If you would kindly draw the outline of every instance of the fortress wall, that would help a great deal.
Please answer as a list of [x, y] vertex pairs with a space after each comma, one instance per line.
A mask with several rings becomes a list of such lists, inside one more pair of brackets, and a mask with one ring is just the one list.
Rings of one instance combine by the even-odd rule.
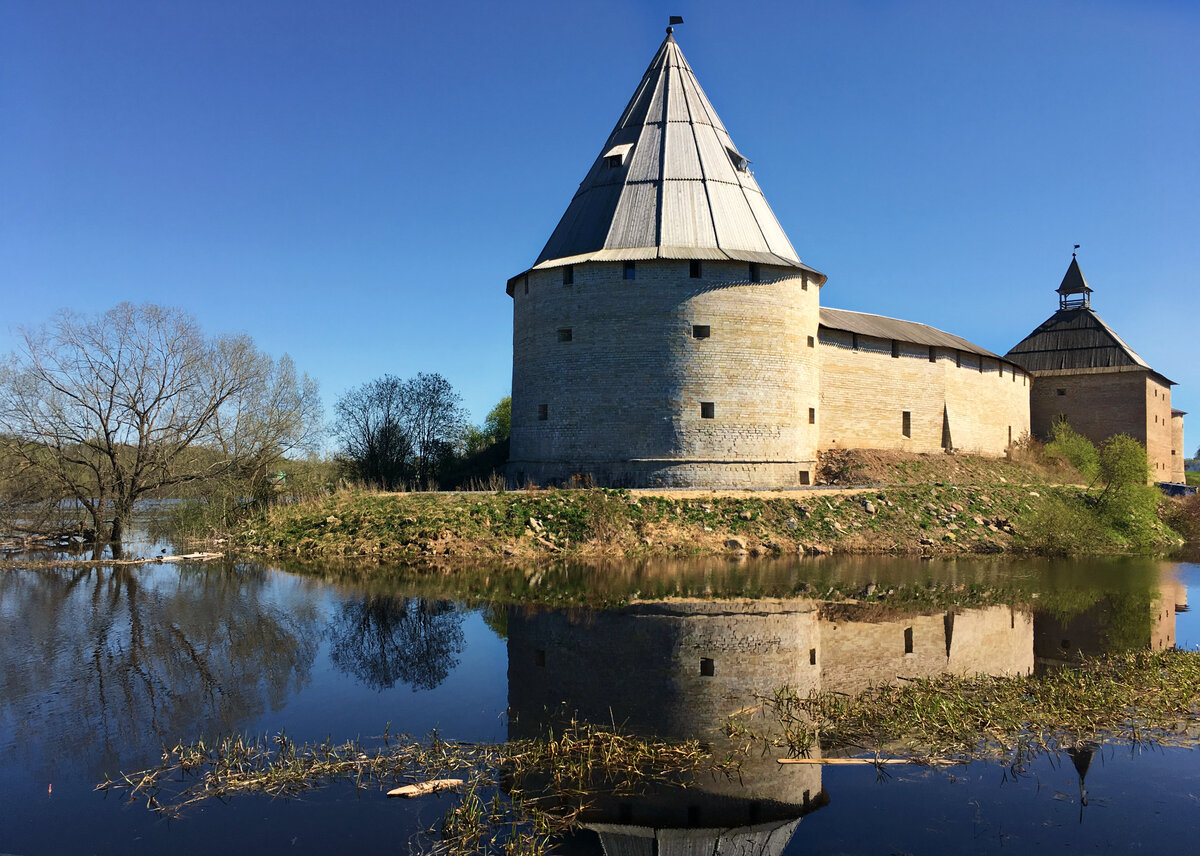
[[973, 675], [1029, 674], [1033, 666], [1033, 615], [1004, 605], [988, 608], [906, 617], [880, 622], [839, 620], [821, 622], [821, 690], [856, 694], [873, 685], [895, 682], [897, 678], [931, 677], [941, 674]]
[[[819, 363], [816, 346], [819, 289], [813, 276], [787, 269], [761, 266], [761, 282], [750, 283], [748, 263], [703, 261], [701, 278], [689, 278], [689, 261], [651, 260], [636, 262], [636, 279], [623, 279], [623, 262], [575, 264], [572, 285], [564, 285], [562, 268], [530, 273], [528, 295], [521, 280], [514, 289], [514, 354], [510, 477], [544, 483], [563, 481], [580, 472], [603, 484], [630, 485], [786, 486], [804, 483], [815, 458], [817, 427], [809, 422], [809, 409], [818, 407]], [[692, 335], [699, 324], [709, 328], [705, 339]], [[712, 404], [712, 418], [703, 416], [704, 403]], [[558, 332], [570, 330], [569, 342]]]
[[[925, 452], [941, 452], [946, 442], [954, 449], [994, 456], [1004, 454], [1009, 444], [1029, 429], [1029, 377], [1021, 370], [1000, 361], [950, 349], [935, 348], [931, 362], [929, 346], [898, 342], [898, 356], [893, 356], [892, 340], [850, 334], [844, 331], [822, 328], [820, 334], [821, 379], [820, 448], [867, 448]], [[904, 435], [904, 412], [909, 413], [909, 436]]]
[[1172, 432], [1171, 481], [1181, 483], [1186, 482], [1185, 461], [1187, 456], [1184, 450], [1184, 417], [1180, 415], [1174, 415], [1171, 422]]
[[1169, 481], [1176, 468], [1171, 452], [1174, 444], [1170, 387], [1148, 371], [1110, 372], [1076, 374], [1039, 375], [1035, 380], [1031, 397], [1031, 415], [1034, 434], [1048, 438], [1054, 421], [1065, 415], [1071, 427], [1097, 444], [1116, 434], [1128, 434], [1146, 445], [1153, 481]]

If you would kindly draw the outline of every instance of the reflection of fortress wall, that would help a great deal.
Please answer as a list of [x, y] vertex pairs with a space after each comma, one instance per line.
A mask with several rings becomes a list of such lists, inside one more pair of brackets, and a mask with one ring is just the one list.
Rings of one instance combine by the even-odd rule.
[[806, 692], [818, 684], [816, 610], [808, 601], [757, 601], [751, 604], [689, 602], [644, 604], [621, 610], [592, 613], [539, 612], [527, 615], [514, 607], [509, 614], [509, 699], [513, 734], [528, 734], [566, 701], [585, 721], [623, 724], [632, 731], [679, 739], [716, 735], [726, 717], [752, 702], [756, 693], [767, 693], [786, 683]]
[[821, 690], [854, 694], [870, 686], [893, 681], [898, 677], [928, 677], [940, 674], [1028, 674], [1033, 668], [1033, 616], [1006, 606], [995, 606], [984, 609], [956, 610], [943, 614], [914, 616], [884, 621], [855, 620], [855, 618], [821, 621]]
[[1083, 656], [1094, 656], [1122, 650], [1164, 650], [1175, 647], [1176, 605], [1186, 606], [1186, 588], [1175, 579], [1161, 581], [1154, 598], [1137, 601], [1132, 594], [1105, 597], [1088, 609], [1064, 620], [1050, 614], [1039, 613], [1035, 623], [1034, 652], [1037, 659], [1051, 662], [1076, 661]]

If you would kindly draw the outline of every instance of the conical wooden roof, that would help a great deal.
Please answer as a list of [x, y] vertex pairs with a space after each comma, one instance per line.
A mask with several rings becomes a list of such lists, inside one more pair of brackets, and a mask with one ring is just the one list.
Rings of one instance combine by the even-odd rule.
[[670, 32], [655, 55], [636, 90], [534, 265], [535, 269], [589, 261], [666, 258], [681, 259], [734, 259], [813, 270], [802, 264], [748, 168], [749, 163], [734, 144]]

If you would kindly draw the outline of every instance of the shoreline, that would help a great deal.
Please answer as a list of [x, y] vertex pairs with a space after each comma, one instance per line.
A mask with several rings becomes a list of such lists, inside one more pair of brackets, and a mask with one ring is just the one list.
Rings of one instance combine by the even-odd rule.
[[1011, 554], [1030, 556], [1155, 554], [1183, 547], [1180, 537], [1158, 521], [1130, 537], [1107, 531], [1107, 540], [1083, 545], [1086, 549], [1065, 549], [1044, 531], [1047, 506], [1065, 503], [1086, 506], [1086, 490], [1074, 485], [1006, 484], [928, 484], [776, 491], [707, 491], [568, 489], [482, 493], [378, 493], [350, 491], [269, 509], [243, 522], [230, 536], [230, 545], [241, 551], [274, 557], [375, 559], [380, 561], [521, 563], [546, 558], [604, 559], [702, 556], [871, 555], [944, 556]]

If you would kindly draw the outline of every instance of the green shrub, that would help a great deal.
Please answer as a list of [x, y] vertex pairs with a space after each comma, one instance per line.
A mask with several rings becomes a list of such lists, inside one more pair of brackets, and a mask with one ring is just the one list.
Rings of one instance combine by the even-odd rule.
[[1025, 549], [1046, 556], [1069, 556], [1103, 551], [1110, 542], [1088, 496], [1073, 493], [1066, 494], [1055, 493], [1040, 499], [1029, 514], [1023, 519], [1018, 537]]
[[1158, 489], [1148, 483], [1150, 479], [1150, 469], [1145, 447], [1130, 436], [1122, 434], [1109, 438], [1100, 449], [1098, 480], [1102, 489], [1096, 505], [1110, 526], [1132, 543], [1142, 545], [1153, 539], [1158, 518], [1158, 505], [1161, 495]]
[[1077, 470], [1089, 482], [1096, 480], [1100, 470], [1100, 456], [1094, 444], [1086, 437], [1072, 429], [1066, 420], [1062, 419], [1053, 424], [1051, 442], [1046, 445], [1045, 450], [1050, 457], [1066, 461]]

